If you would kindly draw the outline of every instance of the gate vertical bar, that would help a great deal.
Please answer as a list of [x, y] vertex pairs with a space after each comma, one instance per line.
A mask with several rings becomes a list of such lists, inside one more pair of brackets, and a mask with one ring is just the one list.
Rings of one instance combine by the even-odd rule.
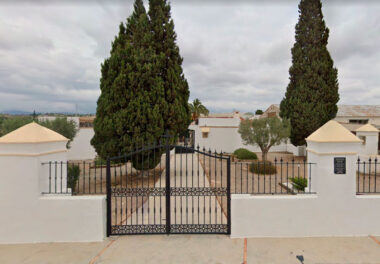
[[231, 159], [232, 158], [228, 157], [227, 162], [227, 233], [230, 234], [231, 234], [231, 178], [230, 180], [231, 172]]
[[111, 159], [107, 158], [106, 178], [106, 182], [107, 200], [107, 236], [108, 238], [111, 234], [111, 194], [111, 175], [110, 164], [110, 160]]
[[170, 165], [170, 151], [169, 138], [169, 134], [167, 130], [165, 137], [165, 141], [166, 161], [166, 169], [165, 167], [166, 173], [166, 179], [165, 184], [166, 184], [165, 188], [166, 192], [166, 233], [169, 234], [170, 234], [170, 216], [171, 218], [170, 211]]

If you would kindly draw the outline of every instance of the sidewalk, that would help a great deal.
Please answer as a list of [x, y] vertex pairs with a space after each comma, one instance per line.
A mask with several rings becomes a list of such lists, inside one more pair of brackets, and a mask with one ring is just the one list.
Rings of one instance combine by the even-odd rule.
[[[163, 263], [168, 264], [173, 263], [177, 264], [198, 263], [221, 263], [238, 264], [243, 263], [244, 251], [244, 239], [231, 239], [227, 236], [221, 235], [141, 235], [139, 236], [126, 236], [110, 238], [103, 242], [95, 243], [53, 243], [10, 245], [0, 245], [0, 264], [7, 264], [83, 264], [94, 264]], [[355, 264], [359, 263], [371, 264], [380, 263], [380, 238], [362, 237], [354, 238], [307, 238], [273, 239], [269, 238], [261, 239], [247, 239], [247, 263], [277, 264], [297, 264], [302, 263], [299, 259], [303, 259], [305, 264], [317, 263], [322, 264]]]

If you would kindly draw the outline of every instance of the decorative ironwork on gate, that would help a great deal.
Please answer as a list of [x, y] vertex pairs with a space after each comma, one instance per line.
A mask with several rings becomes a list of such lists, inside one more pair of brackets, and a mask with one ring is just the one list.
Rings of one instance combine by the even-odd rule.
[[107, 202], [107, 235], [142, 234], [188, 234], [192, 233], [223, 234], [230, 234], [230, 202], [231, 198], [230, 187], [230, 158], [220, 153], [203, 150], [185, 145], [176, 145], [170, 144], [170, 139], [167, 133], [164, 137], [165, 142], [159, 144], [144, 146], [128, 154], [108, 159], [106, 172]]

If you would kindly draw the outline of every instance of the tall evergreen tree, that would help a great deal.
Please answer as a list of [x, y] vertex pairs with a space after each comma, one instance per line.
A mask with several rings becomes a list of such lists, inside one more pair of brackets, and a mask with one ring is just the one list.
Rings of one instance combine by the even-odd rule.
[[335, 117], [337, 110], [337, 102], [339, 101], [337, 71], [333, 64], [333, 61], [327, 49], [329, 34], [329, 29], [326, 27], [322, 12], [322, 5], [320, 0], [301, 0], [299, 7], [299, 20], [295, 29], [296, 32], [295, 37], [296, 41], [292, 49], [292, 65], [289, 70], [290, 76], [290, 81], [285, 96], [280, 105], [280, 113], [281, 117], [290, 119], [291, 125], [291, 133], [290, 138], [292, 143], [297, 146], [305, 144], [305, 138], [329, 120]]
[[189, 94], [189, 88], [182, 69], [182, 63], [183, 59], [180, 55], [179, 48], [176, 43], [176, 34], [174, 30], [174, 23], [171, 17], [171, 11], [170, 4], [165, 0], [149, 0], [149, 9], [150, 27], [153, 34], [153, 47], [158, 58], [158, 70], [157, 74], [162, 77], [165, 93], [165, 97], [166, 105], [161, 108], [162, 113], [165, 118], [165, 130], [168, 130], [171, 135], [177, 136], [186, 132], [191, 121], [191, 116], [188, 104]]
[[[106, 59], [102, 66], [101, 89], [101, 94], [98, 100], [97, 112], [94, 124], [95, 134], [91, 142], [100, 156], [104, 158], [126, 153], [134, 148], [150, 143], [156, 143], [164, 132], [164, 115], [160, 109], [167, 106], [162, 78], [157, 74], [159, 62], [152, 46], [152, 35], [150, 30], [148, 18], [142, 0], [135, 0], [133, 15], [128, 18], [126, 26], [121, 22], [119, 29], [119, 33], [113, 42], [110, 57]], [[139, 160], [132, 159], [135, 169], [152, 169], [159, 161], [161, 154], [153, 155], [142, 164]], [[154, 153], [143, 153], [147, 155]], [[155, 155], [156, 160], [152, 159]]]

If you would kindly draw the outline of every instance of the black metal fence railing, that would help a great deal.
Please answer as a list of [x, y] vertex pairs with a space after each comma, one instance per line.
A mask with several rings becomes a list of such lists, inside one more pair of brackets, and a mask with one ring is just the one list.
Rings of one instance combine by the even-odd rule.
[[53, 161], [42, 163], [42, 171], [40, 182], [40, 188], [43, 194], [70, 194], [75, 195], [102, 194], [106, 194], [106, 164], [100, 164], [96, 161], [66, 162]]
[[255, 195], [264, 194], [309, 194], [314, 193], [312, 187], [312, 167], [315, 163], [309, 163], [304, 160], [285, 160], [281, 158], [270, 162], [271, 161], [231, 162], [231, 192], [237, 194], [251, 194]]
[[[218, 172], [227, 175], [227, 170], [230, 170], [231, 193], [240, 194], [284, 194], [313, 193], [312, 184], [312, 167], [315, 163], [309, 163], [304, 160], [294, 160], [276, 159], [272, 162], [252, 161], [246, 162], [242, 161], [236, 162], [231, 161], [230, 167], [218, 160], [210, 161], [203, 154], [199, 154], [199, 159], [204, 171], [210, 178], [210, 186], [219, 184], [218, 180], [215, 176]], [[106, 179], [107, 167], [105, 162], [93, 161], [73, 161], [65, 162], [54, 161], [42, 163], [42, 170], [40, 182], [40, 189], [43, 194], [64, 194], [81, 195], [106, 194]], [[135, 171], [130, 161], [126, 161], [120, 164], [111, 163], [112, 179], [112, 184], [117, 185], [127, 174], [131, 174], [130, 171]], [[367, 179], [375, 175], [368, 175], [368, 169], [366, 169], [364, 174], [366, 178], [365, 183], [376, 181], [373, 179]], [[372, 189], [380, 191], [380, 187], [373, 186]], [[375, 170], [373, 166], [373, 160], [370, 169]], [[369, 166], [367, 161], [364, 166]], [[377, 183], [380, 185], [380, 179]]]
[[357, 186], [357, 194], [368, 194], [372, 193], [373, 194], [380, 193], [380, 166], [379, 162], [377, 158], [370, 158], [361, 160], [359, 156], [357, 163], [357, 178], [356, 182]]

